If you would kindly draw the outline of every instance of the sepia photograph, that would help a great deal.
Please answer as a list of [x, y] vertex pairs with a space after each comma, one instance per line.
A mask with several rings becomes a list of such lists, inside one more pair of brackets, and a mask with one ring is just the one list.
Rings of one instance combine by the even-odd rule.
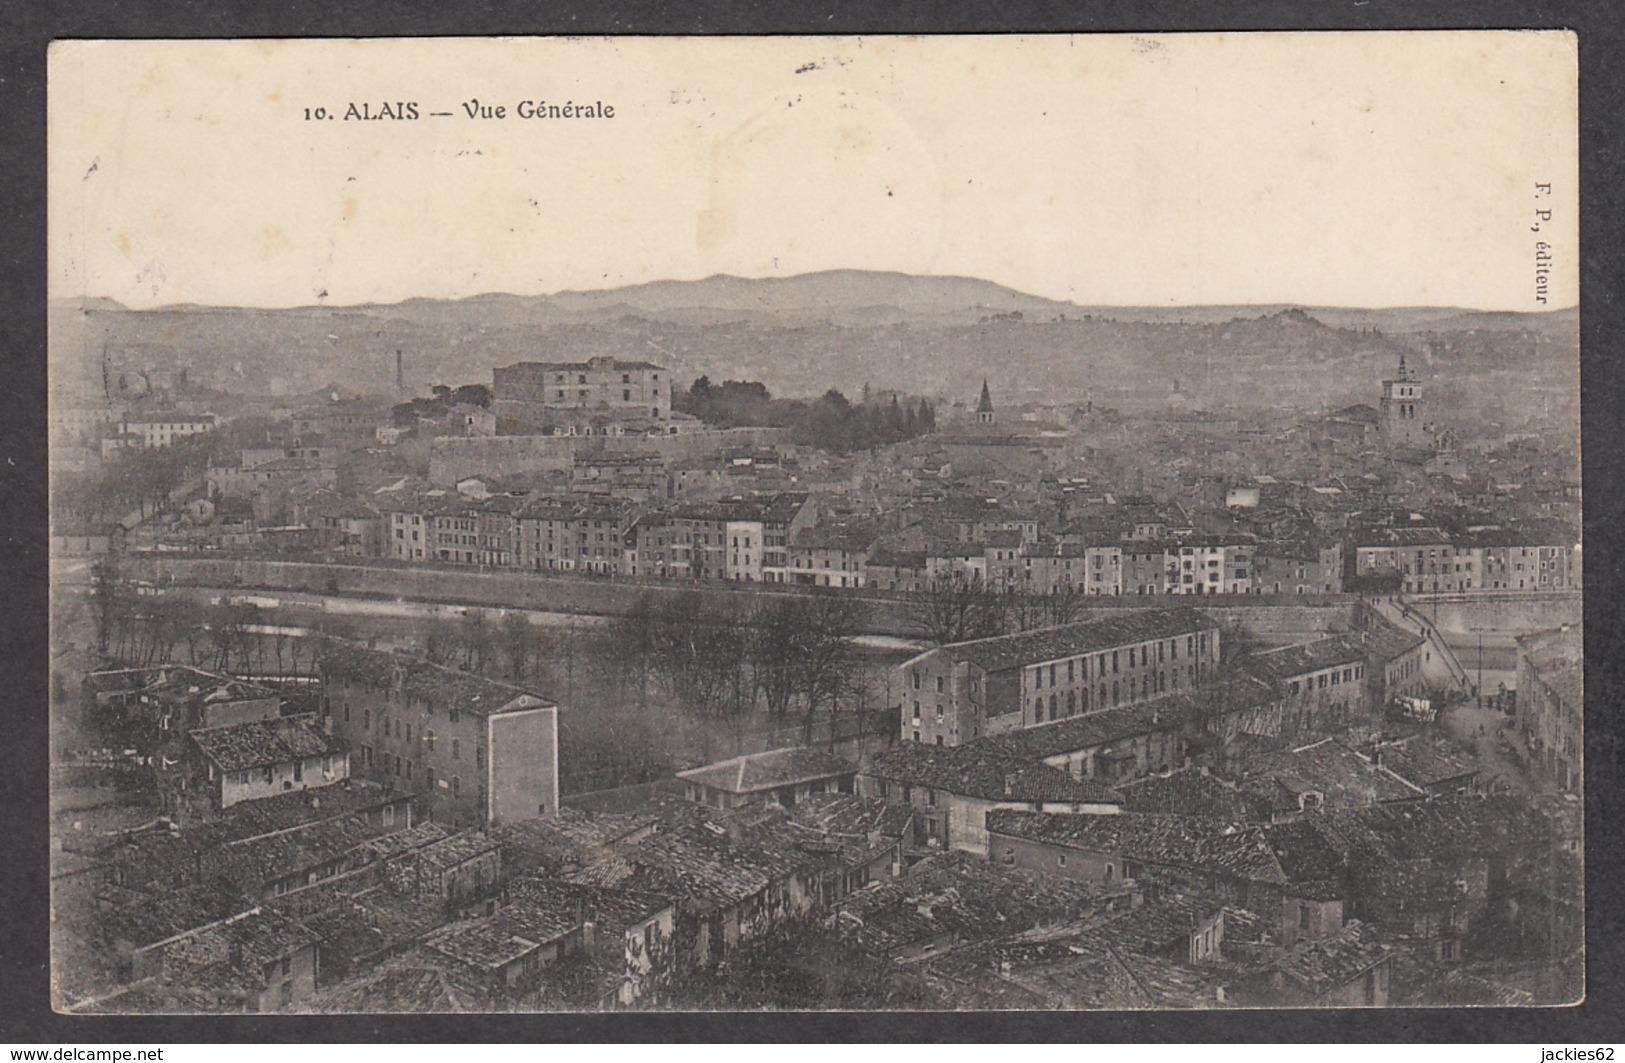
[[1561, 1007], [1586, 998], [1577, 36], [1568, 31], [1457, 30], [957, 36], [57, 40], [48, 51], [50, 992], [63, 1015], [1076, 1011]]

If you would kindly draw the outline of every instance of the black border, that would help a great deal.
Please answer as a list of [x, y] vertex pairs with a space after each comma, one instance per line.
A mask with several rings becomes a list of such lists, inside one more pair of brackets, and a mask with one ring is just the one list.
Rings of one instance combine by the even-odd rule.
[[[1620, 77], [1625, 25], [1607, 1], [1346, 0], [1312, 5], [1279, 0], [1105, 2], [1078, 8], [1032, 0], [976, 8], [924, 0], [879, 5], [848, 0], [777, 10], [759, 0], [625, 0], [612, 6], [577, 0], [544, 7], [521, 0], [293, 2], [257, 5], [250, 0], [93, 0], [73, 4], [6, 0], [0, 34], [0, 187], [4, 192], [0, 351], [5, 360], [5, 415], [0, 425], [0, 513], [7, 598], [0, 606], [0, 655], [5, 727], [0, 745], [0, 798], [7, 817], [0, 871], [0, 1041], [47, 1044], [240, 1042], [717, 1041], [1538, 1042], [1554, 1046], [1618, 1040], [1625, 1003], [1620, 911], [1614, 903], [1624, 847], [1613, 829], [1622, 741], [1617, 716], [1625, 654], [1618, 654], [1624, 462], [1616, 461], [1625, 392], [1613, 338], [1622, 334], [1619, 199], [1625, 192], [1625, 84]], [[49, 40], [68, 37], [151, 38], [546, 35], [1107, 32], [1470, 28], [1574, 29], [1580, 38], [1583, 457], [1586, 500], [1588, 999], [1574, 1008], [1346, 1011], [1333, 1012], [820, 1014], [515, 1016], [94, 1018], [55, 1015], [48, 1004], [46, 764], [47, 592], [45, 369], [45, 55]]]

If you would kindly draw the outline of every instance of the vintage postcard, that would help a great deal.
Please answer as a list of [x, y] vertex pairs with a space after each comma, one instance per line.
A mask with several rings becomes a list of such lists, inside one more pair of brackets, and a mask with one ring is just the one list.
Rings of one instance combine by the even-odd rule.
[[1187, 1009], [1566, 1005], [1584, 997], [1576, 37], [1572, 33], [1467, 31], [944, 37], [58, 41], [49, 52], [52, 988], [56, 1009], [72, 1014], [831, 1009]]

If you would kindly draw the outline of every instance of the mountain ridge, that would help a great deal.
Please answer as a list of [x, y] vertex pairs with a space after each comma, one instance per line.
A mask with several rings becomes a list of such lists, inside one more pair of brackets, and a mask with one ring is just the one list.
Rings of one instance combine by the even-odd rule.
[[[548, 308], [578, 313], [623, 305], [637, 311], [676, 312], [710, 310], [801, 312], [870, 310], [908, 307], [965, 310], [1046, 310], [1056, 314], [1106, 316], [1139, 320], [1212, 320], [1217, 315], [1246, 316], [1299, 308], [1326, 321], [1326, 315], [1342, 318], [1377, 315], [1450, 320], [1526, 319], [1574, 313], [1577, 308], [1531, 311], [1482, 310], [1468, 307], [1420, 305], [1385, 307], [1358, 307], [1287, 302], [1202, 304], [1093, 304], [1039, 296], [984, 279], [959, 275], [929, 275], [850, 269], [832, 269], [788, 276], [753, 278], [719, 272], [700, 279], [660, 280], [600, 289], [568, 289], [530, 295], [493, 290], [455, 298], [412, 297], [395, 302], [344, 304], [311, 303], [288, 307], [262, 307], [185, 303], [135, 309], [103, 296], [51, 300], [52, 308], [144, 313], [245, 311], [267, 313], [383, 313], [445, 307], [502, 305], [535, 309]], [[876, 298], [873, 290], [879, 288], [887, 297]]]

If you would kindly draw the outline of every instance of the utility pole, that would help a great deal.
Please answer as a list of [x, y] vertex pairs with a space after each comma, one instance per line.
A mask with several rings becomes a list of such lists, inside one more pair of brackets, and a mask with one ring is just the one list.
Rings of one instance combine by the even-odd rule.
[[1478, 705], [1481, 710], [1484, 706], [1483, 681], [1483, 633], [1481, 629], [1477, 632], [1478, 640], [1478, 671], [1476, 691]]

